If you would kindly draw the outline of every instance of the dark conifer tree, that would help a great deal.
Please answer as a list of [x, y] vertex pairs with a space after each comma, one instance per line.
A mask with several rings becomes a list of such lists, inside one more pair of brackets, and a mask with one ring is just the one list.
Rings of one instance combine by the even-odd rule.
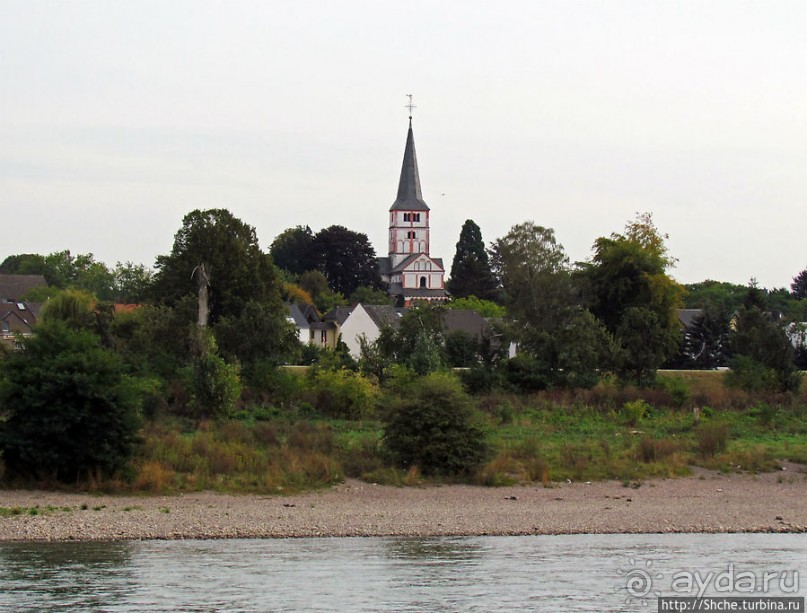
[[451, 275], [446, 287], [453, 297], [459, 298], [471, 296], [487, 300], [495, 299], [497, 294], [497, 282], [491, 270], [489, 259], [481, 234], [479, 226], [473, 220], [466, 220], [462, 227], [451, 269]]

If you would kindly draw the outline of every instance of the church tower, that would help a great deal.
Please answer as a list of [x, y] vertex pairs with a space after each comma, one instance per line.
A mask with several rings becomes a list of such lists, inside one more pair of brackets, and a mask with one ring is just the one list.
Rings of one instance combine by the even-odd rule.
[[398, 189], [397, 197], [390, 209], [389, 234], [389, 256], [393, 268], [414, 253], [424, 253], [429, 256], [429, 208], [423, 199], [421, 189], [414, 142], [411, 117], [409, 125]]
[[398, 188], [397, 196], [389, 211], [388, 257], [379, 259], [379, 266], [382, 279], [389, 284], [389, 292], [397, 297], [399, 305], [406, 306], [418, 301], [447, 300], [444, 282], [445, 269], [441, 258], [432, 258], [430, 254], [430, 209], [423, 199], [413, 135], [411, 111], [413, 107], [410, 100], [409, 124]]

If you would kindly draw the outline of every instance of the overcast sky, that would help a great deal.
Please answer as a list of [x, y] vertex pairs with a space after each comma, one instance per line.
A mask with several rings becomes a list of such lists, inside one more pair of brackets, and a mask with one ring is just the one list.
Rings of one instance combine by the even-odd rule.
[[637, 211], [651, 211], [679, 264], [671, 273], [683, 284], [711, 279], [745, 284], [753, 276], [766, 288], [786, 286], [807, 264], [807, 4], [803, 1], [490, 1], [229, 1], [1, 0], [0, 7], [0, 193], [3, 213], [0, 260], [14, 253], [91, 252], [102, 262], [131, 261], [152, 265], [156, 255], [168, 252], [184, 215], [195, 208], [225, 207], [256, 229], [264, 250], [284, 228], [307, 224], [315, 231], [336, 223], [367, 234], [380, 255], [385, 255], [389, 207], [395, 199], [407, 127], [406, 94], [415, 94], [414, 128], [423, 194], [432, 211], [432, 255], [451, 263], [462, 222], [473, 218], [489, 243], [526, 219], [554, 229], [572, 261], [588, 259], [595, 239], [621, 230]]

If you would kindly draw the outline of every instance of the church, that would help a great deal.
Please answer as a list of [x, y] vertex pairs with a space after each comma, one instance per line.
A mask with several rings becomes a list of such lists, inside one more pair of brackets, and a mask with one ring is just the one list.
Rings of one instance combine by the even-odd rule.
[[378, 257], [378, 263], [382, 280], [388, 284], [390, 294], [395, 295], [398, 306], [408, 306], [421, 301], [444, 301], [448, 298], [444, 281], [445, 271], [442, 258], [433, 258], [430, 254], [430, 233], [429, 208], [423, 199], [422, 195], [412, 127], [412, 118], [410, 114], [408, 131], [397, 195], [396, 199], [389, 210], [388, 257]]

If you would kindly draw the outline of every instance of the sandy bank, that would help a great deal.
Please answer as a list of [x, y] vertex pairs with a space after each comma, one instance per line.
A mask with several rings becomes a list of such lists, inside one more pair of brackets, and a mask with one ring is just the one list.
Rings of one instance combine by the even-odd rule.
[[165, 497], [113, 496], [27, 491], [0, 491], [0, 507], [38, 508], [46, 512], [0, 517], [0, 542], [17, 541], [157, 539], [399, 535], [406, 536], [455, 535], [687, 532], [807, 532], [807, 475], [803, 466], [789, 465], [785, 471], [760, 475], [723, 475], [704, 471], [687, 478], [645, 481], [638, 489], [615, 482], [581, 483], [494, 488], [455, 485], [414, 488], [396, 488], [350, 481], [326, 491], [289, 496], [234, 496], [205, 492]]

